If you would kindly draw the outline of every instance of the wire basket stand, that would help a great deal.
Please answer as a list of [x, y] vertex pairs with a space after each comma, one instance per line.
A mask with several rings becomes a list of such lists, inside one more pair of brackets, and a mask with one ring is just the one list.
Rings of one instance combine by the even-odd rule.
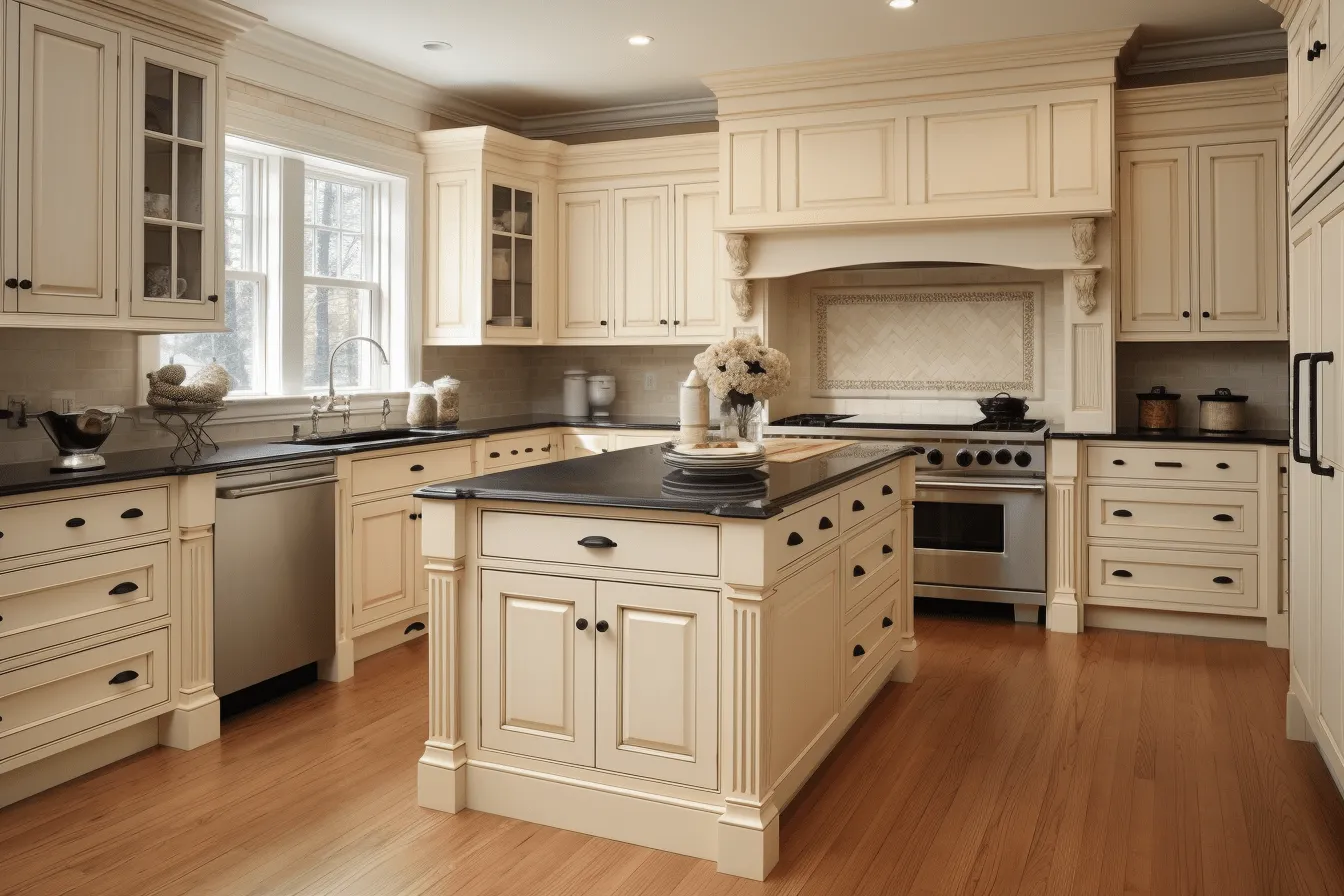
[[218, 449], [218, 445], [205, 428], [217, 413], [225, 408], [224, 403], [206, 404], [194, 404], [185, 403], [167, 407], [155, 407], [151, 414], [159, 426], [176, 438], [176, 445], [171, 454], [172, 459], [176, 461], [180, 452], [193, 462], [199, 459], [205, 448]]

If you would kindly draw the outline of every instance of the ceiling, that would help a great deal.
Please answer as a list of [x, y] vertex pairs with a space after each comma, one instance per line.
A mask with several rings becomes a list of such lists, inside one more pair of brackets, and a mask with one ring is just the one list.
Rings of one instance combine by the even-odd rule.
[[[699, 77], [716, 71], [1034, 36], [1140, 25], [1143, 42], [1182, 40], [1279, 28], [1280, 16], [1259, 0], [922, 0], [910, 10], [894, 11], [881, 0], [546, 0], [232, 0], [267, 17], [273, 26], [515, 116], [523, 117], [709, 96]], [[641, 33], [656, 38], [651, 47], [629, 47], [626, 37]], [[421, 49], [425, 40], [447, 40], [454, 49], [436, 53]]]

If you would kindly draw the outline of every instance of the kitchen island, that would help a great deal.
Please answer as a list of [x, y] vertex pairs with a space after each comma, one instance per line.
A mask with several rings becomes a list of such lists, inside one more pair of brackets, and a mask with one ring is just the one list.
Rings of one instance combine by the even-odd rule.
[[449, 812], [470, 808], [717, 861], [721, 872], [762, 880], [778, 860], [778, 815], [888, 680], [911, 681], [917, 669], [911, 582], [915, 448], [891, 442], [863, 442], [795, 463], [766, 463], [745, 490], [688, 487], [654, 445], [422, 488], [422, 546], [430, 582], [430, 730], [417, 781], [420, 805]]

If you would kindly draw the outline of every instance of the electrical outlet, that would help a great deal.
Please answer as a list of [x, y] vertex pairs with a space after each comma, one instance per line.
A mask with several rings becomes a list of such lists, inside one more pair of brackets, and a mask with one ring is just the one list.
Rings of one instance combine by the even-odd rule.
[[657, 387], [657, 380], [655, 372], [646, 372], [644, 378], [644, 387], [645, 391], [654, 391]]

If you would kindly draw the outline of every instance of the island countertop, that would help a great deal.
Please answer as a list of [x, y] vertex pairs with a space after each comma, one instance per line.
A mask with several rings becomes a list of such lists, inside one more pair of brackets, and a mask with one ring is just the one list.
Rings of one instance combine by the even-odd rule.
[[922, 449], [901, 442], [865, 441], [814, 458], [791, 463], [771, 462], [762, 464], [756, 477], [761, 483], [753, 496], [727, 495], [708, 484], [701, 488], [687, 488], [677, 472], [663, 461], [661, 446], [650, 446], [519, 469], [423, 488], [415, 494], [424, 499], [452, 500], [477, 499], [674, 511], [747, 519], [766, 519], [780, 514], [788, 506], [905, 457], [920, 453]]

